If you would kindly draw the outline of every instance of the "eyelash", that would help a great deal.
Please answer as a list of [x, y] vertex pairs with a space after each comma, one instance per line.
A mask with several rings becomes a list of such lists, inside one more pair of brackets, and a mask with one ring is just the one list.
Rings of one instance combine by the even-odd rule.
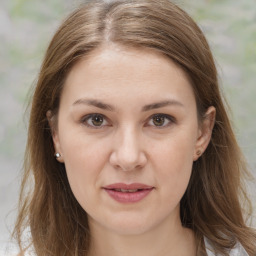
[[107, 120], [107, 119], [104, 115], [96, 113], [92, 113], [94, 114], [90, 114], [85, 116], [81, 119], [81, 123], [85, 125], [90, 128], [97, 129], [101, 129], [105, 127], [105, 126], [109, 126], [110, 125], [106, 125], [96, 126], [92, 124], [89, 124], [88, 121], [93, 118], [95, 117], [99, 117], [103, 119], [103, 122], [106, 122]]
[[[153, 118], [164, 118], [164, 125], [161, 125], [159, 126], [153, 124], [148, 126], [151, 126], [157, 129], [161, 129], [162, 127], [162, 129], [168, 127], [172, 124], [176, 123], [176, 119], [172, 116], [166, 114], [158, 113], [157, 114], [153, 114], [149, 119], [148, 124], [151, 120], [153, 123]], [[166, 121], [168, 121], [167, 125], [166, 122]]]
[[[170, 126], [170, 124], [176, 123], [176, 119], [172, 116], [166, 114], [158, 113], [156, 114], [154, 114], [148, 118], [147, 125], [145, 126], [151, 126], [157, 129], [165, 128]], [[90, 128], [97, 129], [101, 129], [107, 126], [112, 126], [108, 124], [107, 118], [103, 115], [98, 113], [94, 113], [85, 116], [81, 119], [81, 123], [85, 125]], [[103, 120], [103, 124], [105, 122], [107, 122], [107, 124], [98, 126], [91, 124], [88, 123], [90, 119], [95, 118], [95, 117], [99, 117]], [[153, 125], [148, 125], [149, 122], [153, 120], [153, 118], [164, 118], [164, 125], [159, 125], [159, 126], [152, 124]], [[166, 125], [166, 121], [167, 119], [168, 123]]]

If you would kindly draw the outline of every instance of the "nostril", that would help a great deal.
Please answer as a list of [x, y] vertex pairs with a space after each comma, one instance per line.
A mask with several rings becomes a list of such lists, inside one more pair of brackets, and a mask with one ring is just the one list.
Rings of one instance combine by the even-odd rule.
[[115, 164], [117, 165], [113, 165], [116, 170], [129, 171], [136, 171], [142, 169], [144, 165], [134, 164]]

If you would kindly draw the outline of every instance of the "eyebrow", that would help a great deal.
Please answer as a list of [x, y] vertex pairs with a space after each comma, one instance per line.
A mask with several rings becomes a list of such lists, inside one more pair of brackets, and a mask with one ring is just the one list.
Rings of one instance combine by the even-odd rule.
[[185, 106], [180, 102], [176, 100], [172, 99], [173, 100], [167, 100], [159, 102], [154, 103], [147, 105], [145, 105], [142, 109], [143, 113], [144, 111], [148, 111], [150, 110], [159, 108], [172, 105], [183, 107]]
[[72, 104], [73, 106], [82, 104], [90, 106], [94, 106], [98, 108], [110, 111], [114, 111], [114, 107], [108, 104], [107, 104], [95, 99], [79, 99], [77, 100]]
[[[113, 111], [115, 110], [115, 107], [111, 105], [107, 104], [95, 99], [89, 99], [85, 98], [83, 99], [79, 99], [77, 100], [72, 104], [73, 106], [82, 104], [90, 106], [93, 106], [104, 110]], [[166, 100], [146, 105], [142, 107], [142, 112], [146, 112], [147, 111], [164, 107], [173, 105], [183, 107], [185, 106], [180, 102], [176, 100], [172, 99], [170, 100]]]

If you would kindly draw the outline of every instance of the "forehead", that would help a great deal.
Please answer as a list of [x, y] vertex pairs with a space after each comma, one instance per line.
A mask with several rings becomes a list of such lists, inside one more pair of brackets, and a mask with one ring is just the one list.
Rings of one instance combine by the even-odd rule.
[[131, 48], [120, 46], [113, 44], [95, 50], [75, 65], [71, 70], [66, 79], [63, 94], [67, 94], [71, 97], [85, 96], [102, 97], [106, 96], [127, 98], [131, 93], [138, 99], [148, 97], [162, 97], [166, 94], [172, 94], [171, 96], [176, 97], [179, 95], [184, 97], [188, 96], [194, 98], [193, 90], [186, 73], [168, 58], [155, 50], [139, 48]]

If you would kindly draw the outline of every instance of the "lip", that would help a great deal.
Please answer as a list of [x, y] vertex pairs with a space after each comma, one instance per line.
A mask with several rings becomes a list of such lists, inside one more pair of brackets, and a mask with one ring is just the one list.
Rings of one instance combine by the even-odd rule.
[[[126, 184], [124, 183], [114, 183], [116, 184], [111, 184], [103, 187], [104, 191], [105, 190], [109, 196], [118, 202], [123, 203], [135, 203], [140, 201], [150, 194], [150, 193], [154, 188], [154, 187], [147, 185], [139, 183]], [[124, 192], [126, 191], [117, 191], [120, 190], [138, 190], [136, 191], [130, 191]]]
[[139, 189], [149, 189], [154, 187], [147, 185], [139, 183], [126, 184], [124, 183], [114, 183], [116, 184], [112, 184], [105, 186], [104, 185], [104, 189], [124, 189], [128, 190]]

